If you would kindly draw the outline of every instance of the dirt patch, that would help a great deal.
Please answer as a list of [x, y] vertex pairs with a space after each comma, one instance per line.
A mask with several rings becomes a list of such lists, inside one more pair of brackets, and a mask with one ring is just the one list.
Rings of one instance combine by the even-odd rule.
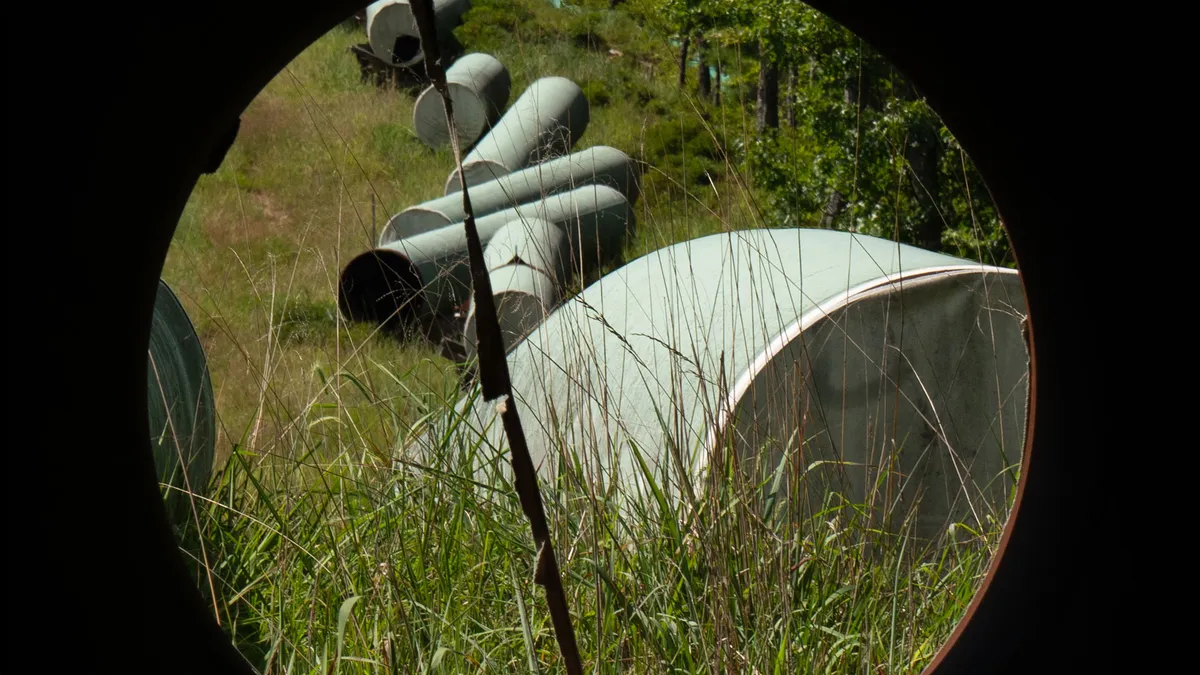
[[[223, 208], [215, 209], [203, 219], [204, 233], [213, 245], [222, 248], [259, 242], [273, 235], [280, 228], [281, 216], [286, 219], [286, 213], [282, 213], [270, 198], [258, 193], [242, 190], [240, 195], [236, 194], [232, 185]], [[268, 205], [272, 210], [270, 216], [267, 211]]]
[[285, 210], [281, 208], [272, 200], [270, 196], [262, 192], [255, 192], [250, 195], [251, 199], [262, 209], [263, 215], [273, 224], [272, 233], [277, 233], [282, 231], [291, 222], [291, 218]]
[[303, 112], [303, 106], [293, 103], [278, 95], [264, 94], [254, 100], [244, 113], [236, 142], [242, 149], [248, 151], [252, 155], [257, 151], [277, 142], [283, 138], [304, 135], [311, 124]]

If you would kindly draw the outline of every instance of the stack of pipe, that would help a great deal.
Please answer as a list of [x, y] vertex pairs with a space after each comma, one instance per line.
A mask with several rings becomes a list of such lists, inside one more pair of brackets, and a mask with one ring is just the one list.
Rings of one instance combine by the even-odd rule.
[[[469, 193], [474, 214], [479, 217], [505, 209], [536, 201], [553, 194], [590, 184], [607, 186], [619, 190], [632, 204], [638, 197], [637, 177], [632, 159], [619, 150], [606, 146], [596, 146], [515, 172], [473, 187]], [[404, 209], [389, 219], [379, 237], [378, 246], [384, 246], [395, 241], [464, 221], [463, 196], [457, 192]]]
[[580, 87], [570, 80], [560, 77], [544, 77], [533, 82], [486, 136], [463, 158], [463, 179], [454, 169], [448, 177], [445, 188], [446, 195], [461, 191], [463, 183], [473, 187], [531, 165], [569, 152], [585, 131], [590, 119], [590, 106]]
[[[468, 309], [471, 288], [464, 222], [460, 221], [410, 237], [398, 239], [355, 257], [344, 267], [340, 280], [340, 307], [349, 320], [395, 325], [409, 323], [425, 313], [447, 316]], [[623, 193], [609, 186], [591, 184], [485, 215], [477, 213], [475, 223], [481, 243], [486, 247], [497, 234], [514, 221], [531, 228], [530, 220], [542, 220], [552, 224], [563, 234], [569, 248], [565, 261], [571, 274], [586, 273], [615, 258], [620, 252], [634, 225], [632, 205]]]
[[[470, 53], [456, 60], [446, 72], [447, 88], [451, 100], [460, 146], [469, 149], [496, 121], [509, 101], [511, 81], [508, 71], [501, 62], [488, 54]], [[450, 134], [442, 97], [432, 85], [424, 90], [416, 100], [413, 113], [413, 127], [419, 139], [434, 150], [450, 144]]]
[[[446, 72], [460, 147], [473, 147], [463, 159], [463, 177], [456, 168], [447, 179], [444, 196], [406, 208], [390, 217], [374, 248], [349, 261], [339, 279], [339, 308], [348, 320], [369, 322], [401, 330], [424, 318], [451, 318], [462, 323], [464, 351], [473, 355], [476, 336], [461, 184], [467, 185], [507, 349], [515, 346], [561, 302], [570, 281], [616, 259], [634, 228], [633, 205], [639, 196], [637, 170], [631, 157], [613, 147], [597, 146], [571, 153], [589, 123], [589, 106], [580, 86], [560, 76], [536, 79], [502, 115], [498, 114], [508, 100], [511, 79], [503, 64], [490, 55], [474, 53], [461, 57]], [[433, 149], [448, 144], [451, 130], [440, 94], [431, 87], [421, 94], [414, 109], [413, 125], [421, 141]], [[434, 7], [451, 7], [449, 0]]]
[[[570, 247], [566, 234], [554, 224], [539, 218], [513, 219], [493, 236], [484, 252], [484, 263], [490, 279], [503, 341], [506, 351], [534, 330], [561, 301], [564, 287], [570, 276]], [[471, 299], [464, 329], [464, 345], [468, 356], [474, 356], [476, 341], [475, 302]]]
[[[400, 67], [411, 67], [423, 61], [423, 54], [419, 31], [408, 0], [379, 0], [366, 7], [365, 18], [368, 41], [374, 54], [385, 63]], [[433, 6], [438, 36], [450, 36], [462, 16], [469, 8], [469, 0], [433, 0]]]

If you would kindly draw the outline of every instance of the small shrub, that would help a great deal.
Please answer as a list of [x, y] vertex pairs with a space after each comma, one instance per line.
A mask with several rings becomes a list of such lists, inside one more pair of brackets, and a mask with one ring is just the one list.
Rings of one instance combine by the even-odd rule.
[[587, 11], [572, 16], [567, 25], [567, 32], [573, 44], [582, 48], [605, 52], [609, 49], [608, 42], [602, 32], [603, 13], [596, 11]]
[[638, 78], [627, 69], [621, 69], [618, 74], [619, 82], [621, 88], [628, 93], [628, 97], [637, 101], [639, 105], [644, 107], [656, 98], [655, 93], [648, 87], [645, 79]]
[[755, 185], [765, 191], [767, 198], [766, 210], [770, 220], [782, 226], [806, 226], [814, 224], [818, 218], [823, 201], [828, 195], [814, 187], [811, 175], [812, 153], [807, 144], [795, 144], [781, 137], [779, 133], [768, 133], [749, 144], [749, 162]]
[[514, 40], [525, 40], [537, 32], [535, 24], [536, 15], [530, 3], [521, 1], [511, 2], [500, 2], [496, 0], [475, 0], [468, 11], [464, 14], [462, 23], [454, 31], [456, 38], [471, 51], [490, 51], [498, 49]]
[[337, 309], [335, 303], [328, 301], [317, 301], [303, 294], [296, 297], [289, 298], [284, 313], [278, 320], [278, 340], [281, 345], [310, 344], [323, 344], [331, 342], [336, 339], [337, 327]]
[[689, 186], [708, 184], [710, 177], [715, 181], [724, 175], [725, 148], [718, 145], [700, 118], [691, 113], [661, 118], [647, 130], [644, 160], [674, 180]]
[[598, 80], [594, 80], [586, 83], [581, 88], [589, 105], [597, 107], [603, 107], [609, 104], [611, 100], [611, 95], [605, 82]]
[[371, 146], [380, 157], [396, 157], [401, 156], [403, 152], [412, 142], [414, 134], [409, 128], [401, 124], [389, 122], [377, 125], [371, 129]]

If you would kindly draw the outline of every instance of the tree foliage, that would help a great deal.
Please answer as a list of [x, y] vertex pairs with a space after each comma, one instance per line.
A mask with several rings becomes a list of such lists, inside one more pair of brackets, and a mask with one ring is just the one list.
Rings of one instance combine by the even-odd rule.
[[[773, 64], [780, 73], [793, 72], [794, 90], [779, 93], [794, 105], [795, 129], [764, 128], [749, 144], [749, 167], [756, 185], [769, 195], [768, 213], [781, 226], [809, 226], [824, 222], [830, 226], [881, 236], [991, 263], [1012, 265], [1007, 239], [980, 176], [945, 126], [916, 90], [890, 63], [847, 29], [798, 0], [655, 0], [671, 34], [688, 37], [710, 35], [720, 44], [739, 44], [761, 64]], [[835, 218], [825, 212], [840, 203]]]

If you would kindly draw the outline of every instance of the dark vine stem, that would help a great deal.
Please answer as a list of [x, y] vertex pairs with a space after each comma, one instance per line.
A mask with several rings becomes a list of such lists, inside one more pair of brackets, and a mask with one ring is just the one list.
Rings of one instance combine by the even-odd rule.
[[544, 589], [556, 639], [569, 675], [582, 675], [583, 667], [539, 489], [536, 473], [511, 390], [511, 383], [489, 277], [484, 263], [482, 246], [478, 233], [463, 170], [459, 141], [440, 53], [432, 0], [411, 0], [410, 5], [419, 30], [427, 75], [442, 98], [449, 127], [450, 140], [462, 189], [468, 256], [476, 312], [478, 371], [484, 401], [495, 405], [500, 414], [510, 447], [515, 486], [524, 513], [529, 522], [538, 552], [533, 581]]

